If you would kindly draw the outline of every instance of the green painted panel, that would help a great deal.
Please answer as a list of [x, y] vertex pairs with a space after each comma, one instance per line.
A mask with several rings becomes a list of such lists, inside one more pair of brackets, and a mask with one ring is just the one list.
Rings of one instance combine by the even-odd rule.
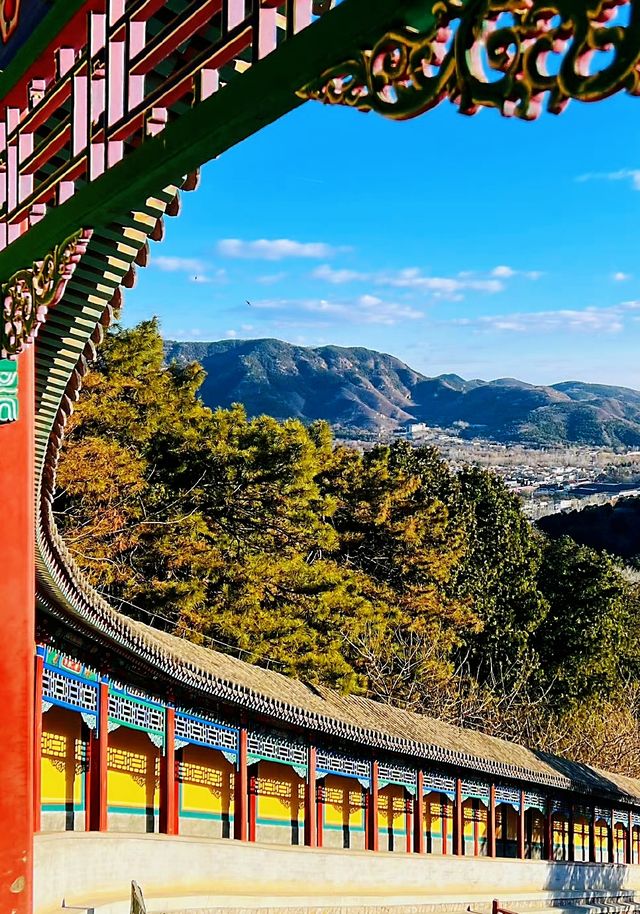
[[0, 423], [12, 422], [17, 420], [19, 415], [18, 396], [18, 369], [17, 362], [6, 360], [0, 360]]

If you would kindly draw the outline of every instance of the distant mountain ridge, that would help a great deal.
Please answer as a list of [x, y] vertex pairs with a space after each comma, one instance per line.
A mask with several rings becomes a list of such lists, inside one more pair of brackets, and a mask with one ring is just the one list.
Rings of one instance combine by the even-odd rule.
[[167, 361], [201, 361], [208, 375], [201, 391], [204, 402], [211, 407], [227, 407], [236, 402], [243, 403], [250, 415], [267, 414], [279, 419], [293, 417], [308, 422], [322, 418], [342, 431], [388, 431], [409, 422], [424, 422], [432, 426], [457, 429], [464, 437], [482, 437], [504, 442], [529, 442], [540, 445], [571, 444], [640, 446], [640, 392], [629, 388], [569, 381], [550, 386], [538, 386], [507, 377], [491, 381], [466, 380], [454, 374], [428, 378], [391, 355], [359, 347], [324, 346], [309, 349], [272, 339], [207, 342], [164, 342]]

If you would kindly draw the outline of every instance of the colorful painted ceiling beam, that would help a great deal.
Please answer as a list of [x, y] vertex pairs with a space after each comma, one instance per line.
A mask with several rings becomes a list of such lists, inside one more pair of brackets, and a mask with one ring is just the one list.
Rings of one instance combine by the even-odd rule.
[[[212, 0], [171, 4], [139, 0], [86, 0], [83, 24], [75, 17], [60, 19], [61, 35], [30, 68], [10, 66], [0, 84], [10, 102], [0, 114], [0, 248], [0, 277], [43, 257], [58, 241], [83, 227], [107, 224], [141, 203], [160, 188], [175, 181], [302, 103], [296, 92], [330, 64], [371, 45], [387, 29], [404, 27], [415, 20], [415, 0], [347, 0], [313, 22], [313, 9], [323, 12], [324, 6], [308, 0], [255, 0], [247, 14], [243, 0]], [[61, 16], [56, 5], [48, 17]], [[6, 84], [13, 68], [13, 83]]]

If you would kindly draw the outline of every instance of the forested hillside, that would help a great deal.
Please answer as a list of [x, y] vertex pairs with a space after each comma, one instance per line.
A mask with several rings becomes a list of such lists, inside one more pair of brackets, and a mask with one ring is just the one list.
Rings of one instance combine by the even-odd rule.
[[115, 329], [103, 347], [71, 421], [58, 473], [57, 518], [72, 554], [96, 587], [125, 613], [308, 681], [368, 695], [610, 768], [640, 775], [638, 720], [640, 633], [640, 591], [635, 578], [613, 559], [567, 540], [548, 541], [527, 522], [516, 499], [492, 473], [469, 468], [455, 475], [431, 448], [413, 449], [403, 442], [362, 453], [335, 444], [328, 424], [247, 416], [242, 406], [210, 411], [198, 397], [205, 373], [198, 363], [165, 364], [160, 330], [152, 320], [130, 330]]
[[214, 409], [242, 401], [250, 417], [265, 414], [281, 419], [298, 418], [306, 423], [323, 418], [336, 429], [352, 433], [388, 431], [412, 420], [443, 428], [455, 428], [462, 437], [482, 437], [504, 442], [525, 442], [540, 445], [582, 444], [600, 446], [636, 446], [640, 444], [640, 392], [626, 388], [570, 381], [550, 386], [538, 386], [511, 378], [490, 381], [468, 380], [449, 374], [429, 379], [391, 355], [359, 347], [348, 348], [333, 346], [308, 348], [273, 339], [208, 342], [165, 342], [166, 359], [186, 364], [197, 359], [209, 374], [200, 391], [204, 402]]

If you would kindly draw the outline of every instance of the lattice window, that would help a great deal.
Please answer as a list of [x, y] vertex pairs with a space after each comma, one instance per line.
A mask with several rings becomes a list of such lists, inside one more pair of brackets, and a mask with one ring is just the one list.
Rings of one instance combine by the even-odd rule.
[[198, 785], [208, 788], [214, 797], [222, 797], [226, 789], [233, 790], [234, 784], [234, 775], [233, 771], [226, 772], [206, 766], [187, 762], [180, 762], [177, 769], [179, 782]]
[[176, 712], [175, 719], [175, 737], [177, 743], [187, 744], [189, 743], [215, 749], [237, 753], [238, 749], [239, 731], [214, 720], [197, 717], [181, 712]]
[[632, 813], [632, 824], [635, 826], [640, 826], [640, 814], [636, 813]]
[[98, 705], [98, 686], [94, 683], [86, 681], [77, 676], [68, 674], [45, 665], [43, 669], [42, 690], [43, 699], [54, 704], [91, 714], [97, 715]]
[[574, 814], [575, 818], [583, 818], [589, 821], [591, 820], [592, 812], [591, 808], [583, 805], [575, 805], [574, 808]]
[[473, 780], [464, 780], [462, 786], [462, 793], [463, 799], [473, 798], [488, 802], [490, 790], [488, 784]]
[[544, 813], [546, 809], [547, 800], [545, 795], [534, 792], [527, 791], [525, 795], [525, 804], [527, 809], [534, 808]]
[[107, 765], [110, 770], [121, 772], [129, 775], [135, 783], [141, 786], [146, 786], [149, 777], [154, 778], [156, 787], [159, 785], [159, 760], [158, 756], [150, 758], [148, 755], [108, 745], [107, 754]]
[[362, 809], [366, 808], [366, 795], [362, 789], [343, 789], [339, 787], [323, 785], [319, 787], [318, 794], [318, 799], [340, 812], [348, 810], [349, 815]]
[[611, 810], [609, 809], [599, 807], [595, 807], [594, 812], [595, 818], [604, 820], [608, 825], [611, 821]]
[[430, 814], [433, 819], [442, 819], [447, 818], [451, 819], [453, 816], [453, 806], [451, 802], [444, 801], [437, 801], [431, 800], [428, 805]]
[[379, 781], [381, 785], [392, 784], [398, 784], [406, 787], [411, 791], [415, 792], [417, 788], [417, 771], [409, 767], [398, 764], [394, 764], [380, 763], [378, 772], [379, 776]]
[[473, 805], [473, 806], [465, 808], [465, 814], [464, 812], [465, 821], [470, 822], [487, 822], [488, 812], [486, 807]]
[[247, 741], [248, 756], [250, 760], [261, 760], [281, 762], [294, 768], [296, 772], [304, 774], [307, 768], [308, 748], [304, 742], [295, 738], [272, 732], [254, 730], [248, 732]]
[[629, 814], [627, 811], [615, 810], [613, 812], [613, 824], [621, 824], [626, 827], [628, 827], [629, 821]]
[[318, 749], [316, 761], [317, 772], [321, 774], [333, 773], [355, 778], [362, 782], [369, 783], [371, 772], [370, 762], [364, 758], [360, 758], [335, 751]]
[[43, 731], [41, 739], [41, 756], [46, 759], [60, 772], [65, 772], [70, 761], [74, 764], [76, 775], [86, 771], [88, 767], [88, 761], [87, 746], [84, 740], [78, 739], [73, 739], [73, 760], [69, 759], [69, 739], [65, 736]]
[[259, 776], [253, 780], [253, 791], [256, 795], [278, 799], [284, 802], [288, 805], [293, 801], [302, 806], [304, 802], [305, 785], [302, 782], [294, 783], [277, 779]]
[[165, 724], [165, 710], [162, 706], [155, 704], [144, 698], [132, 695], [129, 691], [114, 688], [109, 691], [109, 722], [156, 735], [156, 737], [163, 737]]
[[568, 817], [570, 812], [569, 807], [566, 800], [558, 798], [554, 798], [552, 802], [551, 809], [553, 814], [558, 815], [562, 815]]
[[455, 797], [456, 787], [456, 782], [455, 778], [431, 772], [424, 772], [424, 789], [426, 793], [433, 791], [443, 793], [451, 797]]
[[516, 788], [509, 786], [496, 784], [495, 789], [495, 796], [496, 804], [505, 803], [509, 804], [516, 808], [520, 807], [521, 798], [520, 791]]

